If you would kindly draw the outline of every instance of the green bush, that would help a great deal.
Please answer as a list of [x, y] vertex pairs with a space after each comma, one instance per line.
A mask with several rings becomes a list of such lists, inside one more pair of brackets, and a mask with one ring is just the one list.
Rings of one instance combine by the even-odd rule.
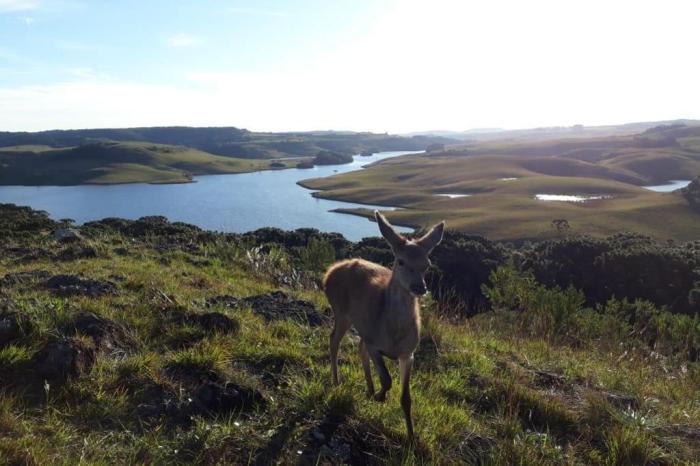
[[493, 309], [503, 311], [512, 311], [521, 333], [559, 343], [581, 344], [595, 340], [615, 344], [643, 347], [661, 354], [696, 361], [700, 358], [700, 319], [697, 314], [693, 317], [682, 314], [674, 314], [647, 301], [613, 298], [593, 309], [585, 307], [585, 295], [572, 287], [564, 289], [556, 287], [549, 288], [539, 283], [531, 272], [521, 272], [512, 267], [500, 267], [491, 273], [489, 283], [482, 286], [484, 295], [489, 299]]

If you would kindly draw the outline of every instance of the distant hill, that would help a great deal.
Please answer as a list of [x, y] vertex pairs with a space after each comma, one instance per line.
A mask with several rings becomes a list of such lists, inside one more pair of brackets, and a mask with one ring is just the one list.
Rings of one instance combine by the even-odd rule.
[[678, 127], [700, 125], [700, 120], [679, 119], [675, 120], [648, 122], [640, 122], [617, 125], [589, 126], [579, 125], [508, 130], [497, 128], [477, 128], [464, 131], [452, 131], [440, 130], [409, 133], [405, 136], [433, 136], [446, 137], [451, 139], [480, 141], [502, 139], [546, 139], [598, 137], [631, 134], [639, 133], [651, 128], [663, 126]]
[[7, 147], [0, 150], [0, 185], [61, 185], [130, 183], [135, 182], [166, 183], [189, 182], [194, 175], [234, 173], [272, 168], [268, 160], [251, 160], [213, 155], [202, 151], [186, 147], [142, 142], [93, 142], [74, 147], [59, 149], [48, 149], [44, 147], [21, 146]]
[[154, 143], [186, 146], [217, 155], [254, 159], [268, 159], [284, 157], [314, 156], [322, 150], [338, 152], [348, 155], [357, 154], [363, 151], [425, 150], [427, 146], [437, 143], [450, 144], [458, 141], [447, 138], [432, 136], [419, 136], [409, 137], [384, 134], [324, 131], [310, 132], [275, 133], [254, 132], [233, 127], [149, 127], [145, 128], [57, 130], [34, 132], [0, 132], [0, 148], [7, 146], [30, 145], [50, 146], [54, 148], [71, 147], [99, 141], [142, 141]]

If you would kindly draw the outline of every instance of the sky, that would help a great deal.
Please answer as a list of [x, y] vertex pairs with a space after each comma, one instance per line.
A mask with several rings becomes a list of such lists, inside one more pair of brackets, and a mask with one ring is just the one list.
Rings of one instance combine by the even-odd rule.
[[412, 131], [612, 124], [700, 117], [700, 28], [700, 3], [696, 0], [526, 0], [196, 0], [0, 0], [0, 131], [141, 126], [233, 126], [258, 131], [346, 130], [403, 133]]

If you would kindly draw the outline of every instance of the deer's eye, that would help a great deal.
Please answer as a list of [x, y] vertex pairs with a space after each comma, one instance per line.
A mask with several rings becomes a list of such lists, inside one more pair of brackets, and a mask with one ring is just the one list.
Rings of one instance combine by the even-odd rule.
[[404, 266], [404, 261], [400, 259], [399, 258], [397, 262], [399, 266]]

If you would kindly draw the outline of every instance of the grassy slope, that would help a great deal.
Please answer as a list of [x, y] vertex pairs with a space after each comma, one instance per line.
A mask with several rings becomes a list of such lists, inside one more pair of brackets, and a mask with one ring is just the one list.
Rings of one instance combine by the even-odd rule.
[[[662, 238], [688, 240], [700, 237], [700, 221], [678, 193], [663, 194], [641, 189], [640, 185], [663, 182], [670, 179], [690, 179], [700, 172], [700, 149], [697, 138], [679, 138], [680, 147], [671, 148], [631, 148], [634, 138], [626, 137], [583, 141], [549, 141], [527, 142], [500, 141], [467, 145], [457, 150], [438, 155], [413, 155], [385, 161], [365, 170], [326, 178], [303, 181], [303, 186], [323, 192], [315, 195], [327, 198], [373, 204], [398, 206], [406, 209], [390, 213], [393, 221], [412, 226], [425, 226], [445, 218], [451, 227], [467, 232], [508, 239], [554, 235], [550, 221], [561, 217], [568, 220], [573, 231], [603, 235], [622, 230], [640, 231]], [[608, 199], [581, 204], [537, 201], [535, 194], [568, 194], [613, 196]], [[433, 196], [437, 193], [465, 193], [472, 197], [451, 199]], [[360, 209], [350, 211], [364, 216], [370, 213]], [[519, 178], [513, 181], [502, 181], [501, 178]]]
[[[100, 355], [92, 371], [61, 388], [50, 388], [47, 399], [35, 404], [23, 400], [20, 392], [9, 389], [0, 392], [0, 464], [239, 464], [298, 463], [301, 452], [311, 465], [319, 452], [309, 445], [313, 430], [322, 424], [341, 419], [338, 431], [354, 440], [353, 448], [370, 453], [367, 458], [391, 464], [455, 464], [483, 460], [485, 464], [623, 464], [626, 454], [638, 458], [692, 463], [700, 458], [697, 443], [677, 433], [681, 426], [700, 425], [700, 410], [697, 368], [671, 365], [666, 360], [594, 345], [573, 349], [517, 336], [486, 316], [463, 323], [449, 323], [424, 310], [424, 335], [417, 354], [413, 382], [414, 413], [419, 441], [416, 447], [407, 447], [396, 386], [384, 405], [367, 399], [355, 338], [346, 338], [341, 349], [341, 387], [331, 388], [327, 351], [328, 325], [313, 328], [291, 321], [267, 322], [247, 311], [217, 309], [241, 323], [237, 335], [206, 334], [186, 345], [197, 329], [165, 323], [160, 308], [176, 302], [194, 311], [205, 298], [220, 294], [245, 296], [275, 289], [265, 278], [252, 275], [243, 261], [223, 259], [237, 256], [229, 249], [208, 248], [206, 260], [188, 253], [159, 250], [116, 236], [91, 243], [98, 251], [98, 258], [58, 263], [39, 259], [19, 266], [0, 256], [0, 274], [22, 270], [46, 269], [54, 273], [78, 273], [88, 277], [112, 280], [122, 276], [120, 297], [55, 299], [38, 287], [24, 286], [5, 287], [4, 292], [38, 322], [36, 335], [0, 350], [3, 371], [26, 365], [43, 340], [79, 309], [94, 312], [128, 327], [137, 344], [123, 361]], [[140, 395], [155, 383], [169, 383], [162, 369], [174, 361], [185, 361], [262, 390], [270, 403], [267, 410], [221, 417], [197, 417], [189, 427], [139, 423], [135, 414]], [[635, 411], [617, 408], [606, 401], [607, 393], [626, 394], [641, 403]], [[550, 386], [535, 377], [534, 369], [561, 374], [562, 385]], [[321, 293], [309, 291], [295, 294], [325, 307]], [[270, 375], [262, 368], [283, 364]], [[397, 376], [393, 362], [389, 369]]]
[[173, 183], [190, 181], [191, 175], [215, 174], [247, 172], [269, 168], [270, 161], [254, 160], [217, 156], [191, 148], [139, 142], [102, 142], [74, 148], [33, 151], [8, 151], [0, 152], [0, 184], [15, 185], [50, 185], [107, 184], [144, 182], [149, 183]]

